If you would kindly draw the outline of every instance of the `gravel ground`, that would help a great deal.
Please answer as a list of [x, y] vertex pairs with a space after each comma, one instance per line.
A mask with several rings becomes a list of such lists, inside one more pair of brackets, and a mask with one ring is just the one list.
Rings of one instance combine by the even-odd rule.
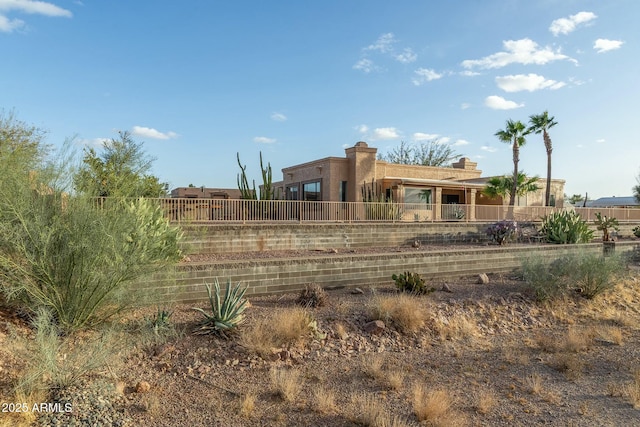
[[[418, 298], [421, 312], [426, 313], [426, 323], [415, 332], [405, 333], [389, 322], [377, 333], [367, 329], [372, 318], [370, 307], [376, 297], [395, 295], [392, 288], [330, 290], [326, 306], [309, 310], [318, 330], [300, 342], [272, 349], [264, 358], [251, 353], [236, 334], [228, 338], [192, 334], [202, 316], [187, 305], [171, 307], [176, 332], [153, 345], [134, 334], [119, 363], [86, 378], [74, 388], [57, 391], [48, 401], [73, 404], [73, 413], [44, 414], [35, 419], [36, 425], [117, 426], [307, 426], [409, 425], [527, 426], [540, 425], [605, 426], [640, 426], [640, 282], [637, 275], [619, 284], [615, 291], [591, 302], [577, 297], [552, 305], [538, 304], [522, 281], [508, 275], [489, 275], [489, 285], [478, 284], [476, 277], [430, 283], [439, 291]], [[3, 402], [8, 399], [7, 384], [19, 377], [23, 364], [8, 350], [9, 330], [30, 336], [20, 319], [0, 311], [0, 373], [0, 391]], [[441, 391], [452, 400], [449, 412], [420, 425], [413, 406], [415, 385], [423, 385], [428, 392]], [[263, 319], [271, 320], [274, 311], [296, 306], [296, 295], [251, 298], [243, 331]], [[298, 374], [299, 392], [288, 402], [278, 394], [270, 375], [274, 369]], [[139, 324], [157, 312], [155, 306], [129, 312], [123, 322]], [[333, 395], [333, 404], [322, 406], [322, 395]], [[637, 401], [632, 400], [634, 372], [637, 378]], [[318, 251], [294, 251], [302, 257]]]

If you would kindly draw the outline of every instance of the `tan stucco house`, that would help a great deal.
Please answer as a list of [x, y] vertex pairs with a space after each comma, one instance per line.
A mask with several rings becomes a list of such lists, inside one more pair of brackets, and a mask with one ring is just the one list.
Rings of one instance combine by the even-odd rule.
[[[483, 195], [481, 191], [490, 177], [481, 177], [482, 171], [477, 168], [477, 163], [463, 157], [449, 167], [437, 167], [396, 164], [377, 159], [377, 149], [362, 141], [345, 150], [346, 157], [328, 157], [282, 169], [284, 180], [274, 183], [274, 188], [288, 200], [355, 202], [363, 201], [363, 189], [373, 186], [387, 198], [402, 203], [431, 203], [438, 218], [441, 210], [439, 205], [503, 205], [507, 203], [500, 198], [491, 199]], [[545, 180], [541, 179], [539, 191], [518, 198], [518, 206], [543, 206]], [[556, 206], [561, 207], [563, 202], [564, 180], [552, 180], [552, 193]]]

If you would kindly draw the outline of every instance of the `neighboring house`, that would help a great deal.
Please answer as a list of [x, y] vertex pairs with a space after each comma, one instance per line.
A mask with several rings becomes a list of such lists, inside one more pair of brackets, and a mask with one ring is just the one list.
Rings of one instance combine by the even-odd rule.
[[[621, 197], [617, 197], [606, 197], [600, 198], [596, 200], [591, 201], [587, 201], [585, 207], [598, 208], [623, 208], [640, 207], [640, 203], [633, 196]], [[582, 207], [582, 202], [580, 202], [575, 206]]]
[[[433, 204], [436, 219], [440, 217], [441, 205], [461, 204], [468, 205], [504, 205], [507, 201], [486, 198], [481, 192], [489, 178], [481, 176], [482, 171], [477, 169], [477, 164], [464, 156], [450, 167], [438, 167], [396, 164], [376, 159], [377, 149], [362, 141], [347, 149], [345, 158], [329, 157], [289, 167], [282, 169], [283, 181], [273, 183], [275, 189], [279, 191], [288, 200], [354, 202], [363, 200], [363, 188], [373, 187], [385, 197], [401, 203], [424, 203]], [[519, 206], [542, 206], [545, 180], [541, 179], [539, 191], [520, 198]], [[552, 180], [552, 191], [557, 206], [562, 207], [564, 190], [564, 180]]]
[[241, 193], [239, 189], [210, 188], [204, 187], [179, 187], [171, 190], [171, 198], [195, 198], [218, 199], [241, 199]]

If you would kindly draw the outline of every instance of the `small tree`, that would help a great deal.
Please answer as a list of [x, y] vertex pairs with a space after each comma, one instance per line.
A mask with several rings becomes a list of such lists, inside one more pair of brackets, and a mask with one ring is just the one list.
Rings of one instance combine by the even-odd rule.
[[451, 161], [461, 157], [450, 145], [440, 142], [437, 138], [432, 140], [415, 145], [410, 145], [402, 141], [399, 146], [384, 154], [379, 154], [378, 159], [386, 161], [391, 163], [413, 165], [432, 166], [439, 167], [448, 166]]
[[129, 132], [119, 132], [119, 138], [106, 141], [100, 154], [93, 148], [85, 149], [83, 161], [79, 171], [74, 178], [75, 190], [85, 195], [93, 197], [164, 197], [167, 193], [167, 184], [160, 182], [159, 178], [149, 173], [154, 159], [145, 154], [142, 143], [138, 143], [133, 140]]
[[636, 179], [637, 183], [638, 184], [633, 187], [633, 194], [637, 202], [640, 203], [640, 173]]
[[[513, 176], [506, 176], [492, 177], [487, 181], [487, 185], [483, 188], [482, 193], [491, 198], [502, 197], [503, 199], [510, 196], [513, 189]], [[518, 173], [517, 196], [523, 196], [530, 192], [534, 192], [540, 190], [540, 188], [537, 184], [539, 176], [527, 177], [524, 171]]]
[[81, 193], [67, 193], [57, 177], [73, 175], [72, 171], [60, 164], [46, 162], [46, 150], [40, 139], [40, 134], [21, 124], [2, 122], [0, 126], [0, 147], [14, 147], [7, 150], [0, 149], [0, 273], [0, 292], [8, 301], [34, 313], [42, 309], [49, 311], [62, 329], [68, 332], [97, 324], [138, 300], [131, 296], [131, 286], [135, 281], [180, 259], [181, 255], [178, 243], [180, 233], [178, 229], [169, 225], [161, 209], [144, 199], [133, 201], [116, 200], [97, 209], [92, 197]]

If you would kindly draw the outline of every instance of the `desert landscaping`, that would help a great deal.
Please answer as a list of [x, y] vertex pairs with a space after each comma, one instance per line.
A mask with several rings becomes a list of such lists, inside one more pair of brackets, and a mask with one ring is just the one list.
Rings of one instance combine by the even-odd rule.
[[[382, 426], [585, 425], [616, 426], [637, 424], [640, 401], [640, 338], [639, 279], [634, 261], [609, 289], [589, 300], [575, 291], [542, 303], [520, 272], [426, 282], [427, 293], [398, 292], [391, 279], [388, 286], [325, 290], [309, 284], [307, 292], [248, 298], [242, 323], [224, 333], [201, 333], [203, 315], [192, 308], [210, 309], [206, 303], [142, 307], [120, 316], [100, 328], [74, 335], [69, 341], [32, 328], [27, 317], [2, 309], [0, 341], [1, 402], [26, 404], [27, 412], [17, 412], [5, 404], [0, 425], [209, 426]], [[33, 410], [41, 401], [60, 404], [53, 412]], [[57, 384], [46, 391], [36, 385]]]

